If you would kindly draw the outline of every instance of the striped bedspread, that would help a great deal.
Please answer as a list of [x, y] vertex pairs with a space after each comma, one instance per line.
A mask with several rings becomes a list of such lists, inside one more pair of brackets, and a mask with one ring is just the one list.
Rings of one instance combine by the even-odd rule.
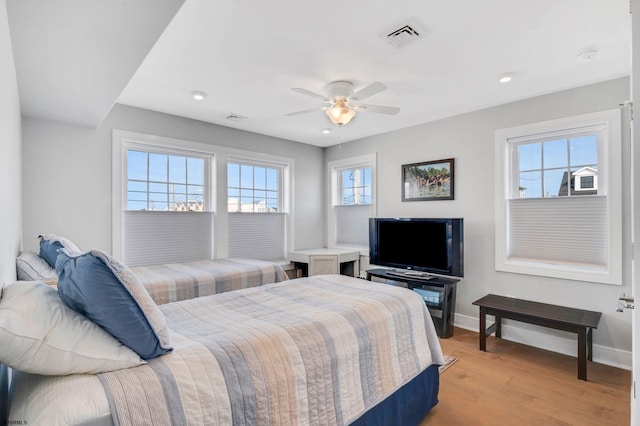
[[151, 360], [147, 365], [99, 375], [109, 398], [115, 425], [184, 425], [188, 424], [245, 425], [347, 425], [431, 365], [443, 363], [440, 347], [431, 319], [421, 298], [415, 293], [402, 288], [334, 275], [299, 279], [160, 306], [172, 331], [173, 353]]
[[162, 304], [216, 294], [239, 289], [284, 281], [287, 277], [281, 266], [275, 263], [251, 259], [233, 258], [220, 259], [181, 263], [131, 267], [132, 271], [139, 279], [157, 304]]

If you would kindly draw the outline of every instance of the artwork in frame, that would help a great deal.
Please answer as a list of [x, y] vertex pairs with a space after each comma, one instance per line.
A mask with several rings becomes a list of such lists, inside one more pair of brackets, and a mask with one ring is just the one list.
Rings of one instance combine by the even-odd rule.
[[454, 158], [440, 160], [402, 165], [402, 201], [420, 201], [443, 200], [454, 200]]

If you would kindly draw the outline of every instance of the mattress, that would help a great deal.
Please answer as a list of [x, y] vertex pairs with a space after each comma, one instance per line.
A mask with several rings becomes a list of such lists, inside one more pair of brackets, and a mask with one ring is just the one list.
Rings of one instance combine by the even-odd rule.
[[430, 404], [437, 402], [437, 374], [433, 375], [433, 368], [444, 361], [432, 321], [421, 298], [407, 289], [340, 276], [316, 276], [162, 305], [175, 350], [142, 366], [103, 374], [52, 377], [18, 374], [14, 384], [13, 402], [9, 418], [10, 424], [177, 424], [350, 424], [416, 379], [430, 372]]
[[131, 267], [131, 269], [147, 290], [157, 304], [161, 304], [216, 294], [235, 290], [284, 281], [288, 278], [281, 266], [271, 262], [251, 259], [235, 258], [222, 259], [144, 266]]

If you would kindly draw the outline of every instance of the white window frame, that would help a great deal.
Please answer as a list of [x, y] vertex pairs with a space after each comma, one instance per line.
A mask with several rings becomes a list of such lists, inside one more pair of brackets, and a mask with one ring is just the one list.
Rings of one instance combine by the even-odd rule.
[[[369, 202], [360, 202], [360, 198], [359, 194], [357, 190], [354, 191], [354, 203], [350, 204], [345, 204], [344, 202], [345, 196], [344, 192], [345, 186], [344, 171], [350, 171], [354, 172], [360, 170], [371, 169], [371, 167], [367, 165], [363, 165], [361, 166], [349, 166], [336, 169], [337, 177], [337, 184], [336, 205], [348, 206], [361, 205], [369, 205], [373, 203]], [[359, 188], [364, 187], [361, 185], [353, 188]], [[373, 184], [371, 181], [370, 187], [373, 188]]]
[[[616, 285], [622, 285], [622, 221], [621, 212], [622, 206], [621, 139], [622, 135], [620, 110], [616, 109], [497, 130], [495, 134], [495, 156], [496, 160], [495, 175], [495, 270], [500, 271]], [[513, 195], [513, 179], [517, 179], [515, 159], [511, 154], [510, 141], [531, 137], [532, 139], [556, 132], [583, 128], [592, 126], [605, 126], [603, 139], [599, 145], [599, 156], [598, 185], [599, 193], [606, 194], [607, 235], [608, 247], [606, 268], [593, 268], [586, 265], [566, 264], [508, 258], [508, 201]]]
[[[212, 153], [203, 152], [191, 150], [177, 149], [174, 147], [161, 147], [157, 144], [151, 145], [145, 143], [124, 141], [123, 146], [124, 162], [123, 167], [124, 171], [128, 170], [128, 161], [127, 152], [132, 150], [147, 153], [153, 153], [165, 155], [173, 155], [183, 157], [197, 158], [204, 160], [204, 174], [203, 197], [203, 211], [208, 212], [212, 211], [210, 202], [212, 190], [211, 185], [211, 164], [213, 157]], [[124, 191], [124, 186], [127, 185], [128, 179], [126, 171], [125, 176], [127, 180], [123, 180], [123, 210], [127, 210], [128, 202], [128, 191]]]
[[212, 155], [209, 184], [211, 189], [208, 202], [210, 211], [214, 213], [214, 244], [213, 253], [215, 258], [228, 258], [228, 248], [227, 175], [226, 163], [229, 158], [249, 159], [254, 162], [261, 162], [285, 165], [282, 183], [282, 209], [288, 215], [286, 232], [287, 236], [286, 247], [293, 247], [295, 222], [293, 193], [294, 159], [286, 157], [237, 149], [210, 144], [177, 139], [115, 129], [112, 132], [112, 247], [113, 255], [117, 258], [122, 259], [122, 238], [123, 212], [126, 205], [126, 193], [123, 193], [123, 181], [126, 177], [126, 150], [122, 148], [124, 143], [137, 143], [164, 148], [176, 148], [186, 151], [205, 152]]
[[[124, 250], [123, 242], [124, 215], [127, 205], [127, 151], [131, 149], [149, 152], [170, 153], [175, 153], [179, 155], [188, 155], [192, 153], [196, 156], [210, 156], [205, 173], [205, 185], [209, 190], [204, 199], [204, 209], [214, 215], [214, 228], [215, 226], [215, 213], [213, 208], [215, 197], [214, 175], [216, 155], [214, 148], [210, 145], [170, 138], [161, 137], [114, 129], [112, 133], [112, 249], [114, 257], [123, 260]], [[212, 250], [215, 257], [216, 250], [214, 246]], [[176, 212], [177, 215], [183, 212]]]
[[[258, 157], [244, 153], [236, 153], [227, 156], [225, 169], [226, 175], [224, 191], [219, 194], [221, 199], [224, 192], [225, 203], [228, 203], [228, 164], [230, 163], [277, 168], [279, 171], [279, 210], [276, 212], [229, 212], [226, 207], [227, 221], [231, 220], [232, 215], [238, 215], [241, 220], [250, 228], [255, 228], [261, 223], [271, 223], [273, 227], [277, 227], [279, 223], [273, 222], [274, 218], [269, 216], [276, 216], [284, 215], [284, 235], [282, 259], [269, 259], [267, 260], [286, 262], [287, 253], [293, 239], [291, 211], [291, 180], [293, 165], [293, 160], [288, 158], [271, 156], [268, 160], [263, 156]], [[231, 231], [231, 227], [229, 225], [226, 230]], [[231, 252], [229, 243], [227, 249]], [[264, 216], [263, 220], [259, 216]], [[250, 248], [248, 252], [253, 252]]]
[[[287, 164], [281, 163], [260, 161], [252, 158], [230, 156], [227, 161], [227, 169], [230, 162], [241, 166], [244, 165], [256, 167], [262, 167], [276, 169], [278, 170], [278, 209], [276, 213], [287, 213], [285, 206], [285, 186], [285, 176], [289, 176], [287, 171], [288, 167]], [[228, 181], [225, 193], [228, 201]], [[248, 213], [261, 213], [259, 212], [245, 212]], [[237, 212], [228, 212], [232, 214]]]
[[[360, 207], [370, 205], [370, 217], [375, 217], [377, 212], [377, 173], [376, 169], [377, 161], [377, 157], [376, 153], [372, 153], [354, 157], [331, 161], [327, 163], [327, 174], [328, 180], [327, 187], [329, 188], [328, 195], [327, 212], [328, 232], [327, 241], [329, 247], [340, 247], [353, 248], [353, 245], [338, 244], [337, 239], [337, 222], [336, 207], [341, 206], [345, 208], [362, 208]], [[342, 183], [341, 172], [348, 169], [362, 168], [367, 167], [371, 169], [371, 204], [363, 204], [343, 205], [341, 200], [342, 192]], [[368, 245], [364, 246], [358, 245], [357, 248], [361, 249], [363, 254], [368, 255]]]

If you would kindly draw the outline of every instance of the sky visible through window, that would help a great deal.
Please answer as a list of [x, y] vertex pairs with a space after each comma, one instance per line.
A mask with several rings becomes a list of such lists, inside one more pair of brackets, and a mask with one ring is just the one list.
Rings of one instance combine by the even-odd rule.
[[132, 150], [127, 150], [127, 210], [183, 211], [204, 211], [205, 172], [205, 159], [200, 158]]
[[231, 161], [228, 165], [228, 212], [276, 212], [280, 210], [280, 168], [248, 164], [232, 163]]
[[593, 171], [597, 176], [598, 164], [598, 138], [596, 134], [588, 134], [569, 138], [561, 138], [539, 142], [523, 143], [518, 145], [519, 187], [520, 198], [528, 198], [551, 197], [573, 195], [583, 195], [574, 190], [574, 173], [587, 167], [589, 172]]
[[341, 171], [342, 183], [342, 205], [369, 204], [372, 202], [371, 167], [363, 167], [361, 168], [349, 169]]

